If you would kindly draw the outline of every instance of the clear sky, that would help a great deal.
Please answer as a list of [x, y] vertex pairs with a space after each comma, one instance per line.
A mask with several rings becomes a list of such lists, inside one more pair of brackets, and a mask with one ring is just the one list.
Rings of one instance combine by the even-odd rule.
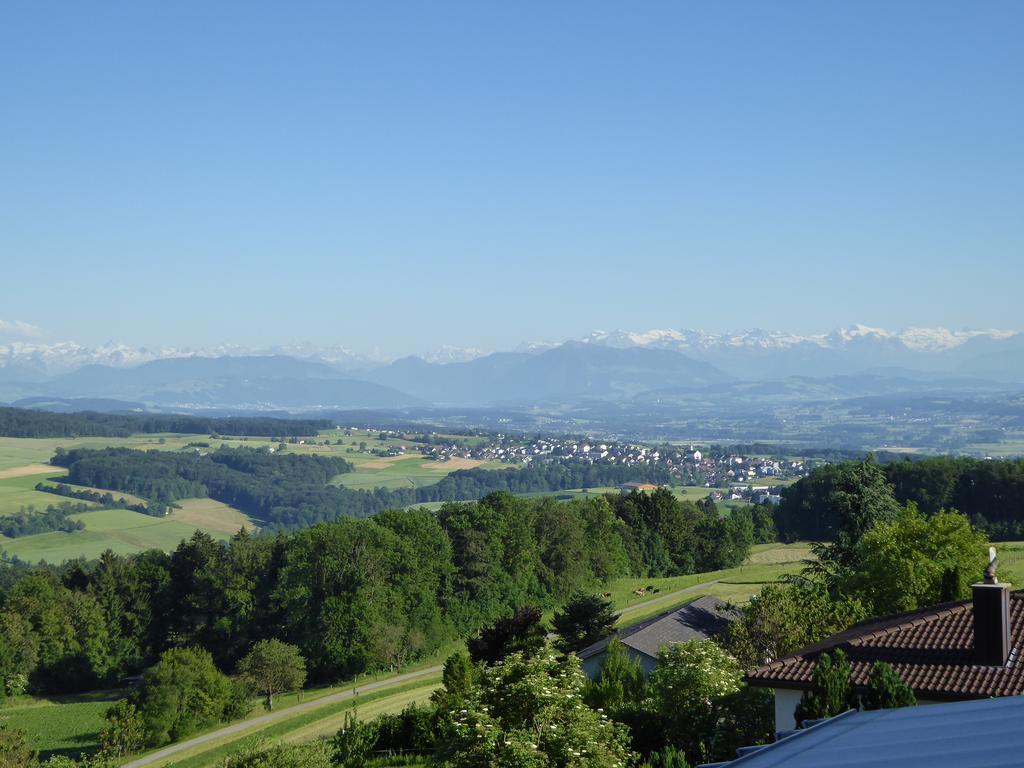
[[403, 353], [448, 344], [504, 348], [523, 340], [568, 338], [599, 328], [695, 327], [714, 331], [752, 327], [814, 332], [856, 322], [889, 327], [935, 325], [1024, 329], [1024, 2], [905, 2], [465, 2], [27, 2], [4, 3], [0, 26], [0, 340], [21, 335], [26, 323], [43, 328], [42, 339], [144, 345], [276, 344], [302, 340]]

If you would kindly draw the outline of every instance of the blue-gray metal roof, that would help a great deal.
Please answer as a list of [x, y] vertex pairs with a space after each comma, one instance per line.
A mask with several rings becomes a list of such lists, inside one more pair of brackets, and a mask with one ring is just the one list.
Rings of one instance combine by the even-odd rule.
[[864, 712], [852, 711], [820, 723], [726, 764], [730, 768], [879, 768], [893, 766], [904, 768], [1005, 768], [1024, 766], [1024, 697], [1015, 696]]

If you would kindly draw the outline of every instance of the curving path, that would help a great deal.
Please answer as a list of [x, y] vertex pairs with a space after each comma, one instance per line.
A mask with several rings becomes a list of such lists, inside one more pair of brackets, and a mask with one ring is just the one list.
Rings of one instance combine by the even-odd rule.
[[352, 698], [356, 694], [367, 693], [442, 672], [444, 667], [438, 665], [398, 675], [389, 678], [342, 691], [253, 718], [235, 723], [190, 739], [173, 744], [124, 764], [121, 768], [141, 768], [179, 753], [210, 742], [260, 726], [329, 704]]
[[[352, 698], [354, 694], [363, 694], [442, 672], [444, 667], [438, 665], [406, 673], [346, 690], [243, 721], [238, 722], [193, 738], [173, 744], [124, 764], [121, 768], [141, 768], [195, 747], [235, 734], [329, 704]], [[621, 616], [656, 605], [673, 601], [687, 594], [717, 583], [717, 579], [687, 587], [616, 611], [615, 616]]]

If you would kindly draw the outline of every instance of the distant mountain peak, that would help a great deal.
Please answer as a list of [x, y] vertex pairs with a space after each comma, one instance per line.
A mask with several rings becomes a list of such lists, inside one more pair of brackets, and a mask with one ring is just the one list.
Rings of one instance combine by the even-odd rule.
[[449, 345], [443, 345], [421, 356], [426, 362], [444, 364], [451, 363], [468, 362], [488, 355], [491, 352], [475, 347], [464, 347]]

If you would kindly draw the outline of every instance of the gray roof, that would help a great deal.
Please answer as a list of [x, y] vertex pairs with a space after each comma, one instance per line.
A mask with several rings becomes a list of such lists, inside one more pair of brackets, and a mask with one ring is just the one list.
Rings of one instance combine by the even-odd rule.
[[1024, 697], [1011, 696], [998, 698], [916, 706], [907, 708], [860, 712], [852, 711], [818, 723], [724, 765], [730, 768], [823, 768], [881, 768], [892, 766], [903, 768], [999, 768], [1020, 767], [1024, 761]]
[[684, 606], [669, 611], [629, 627], [584, 649], [578, 654], [582, 660], [602, 653], [615, 636], [628, 647], [652, 658], [656, 658], [659, 650], [664, 644], [707, 639], [721, 631], [734, 616], [721, 599], [713, 597], [702, 597]]

